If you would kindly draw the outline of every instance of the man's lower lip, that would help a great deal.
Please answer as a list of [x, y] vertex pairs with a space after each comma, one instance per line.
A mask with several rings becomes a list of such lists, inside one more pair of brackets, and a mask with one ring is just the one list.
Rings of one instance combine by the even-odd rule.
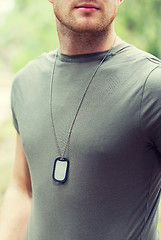
[[90, 8], [80, 7], [76, 9], [79, 10], [79, 11], [89, 13], [98, 11], [98, 9], [96, 8]]

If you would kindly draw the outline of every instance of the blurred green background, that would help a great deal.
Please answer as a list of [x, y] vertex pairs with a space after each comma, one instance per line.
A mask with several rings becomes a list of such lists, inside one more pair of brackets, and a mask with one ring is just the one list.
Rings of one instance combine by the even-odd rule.
[[[58, 40], [56, 32], [56, 26], [51, 4], [46, 0], [0, 0], [0, 203], [1, 205], [3, 195], [10, 179], [13, 165], [15, 150], [15, 139], [16, 133], [12, 125], [10, 106], [10, 90], [14, 74], [27, 63], [27, 62], [45, 52], [55, 49], [58, 45]], [[161, 58], [161, 0], [124, 0], [123, 4], [120, 5], [119, 12], [115, 24], [116, 32], [121, 38], [130, 43]], [[161, 210], [160, 212], [159, 228], [161, 232]]]

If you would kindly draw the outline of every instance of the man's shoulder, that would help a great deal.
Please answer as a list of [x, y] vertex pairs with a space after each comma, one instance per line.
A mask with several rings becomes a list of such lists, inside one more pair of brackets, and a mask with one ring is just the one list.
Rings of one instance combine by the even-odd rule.
[[129, 60], [134, 61], [139, 61], [144, 63], [145, 62], [149, 62], [150, 64], [159, 65], [161, 66], [161, 60], [152, 54], [140, 49], [135, 46], [131, 44], [128, 44], [127, 42], [127, 48], [125, 48], [125, 51], [129, 58]]
[[146, 77], [144, 84], [148, 87], [151, 92], [157, 92], [157, 91], [161, 92], [161, 60], [152, 54], [149, 53], [145, 51], [139, 49], [135, 47], [133, 47], [136, 54], [136, 59], [139, 59], [140, 64], [144, 74], [144, 72], [147, 74]]
[[145, 69], [145, 73], [147, 70], [148, 74], [145, 80], [145, 84], [151, 86], [149, 87], [153, 89], [159, 88], [157, 89], [161, 90], [161, 60], [152, 54], [145, 51], [141, 50], [136, 47], [133, 47], [134, 50], [136, 54], [136, 59], [139, 59], [143, 69]]
[[30, 61], [15, 74], [12, 85], [20, 85], [25, 83], [26, 80], [27, 82], [35, 80], [41, 77], [41, 75], [44, 76], [48, 74], [50, 74], [54, 59], [55, 58], [56, 50], [54, 50], [54, 51], [42, 53], [41, 55]]
[[[121, 70], [122, 71], [126, 72], [128, 76], [135, 81], [139, 81], [141, 84], [142, 80], [144, 83], [148, 77], [149, 78], [150, 75], [154, 75], [150, 73], [152, 72], [156, 72], [154, 77], [161, 78], [160, 74], [161, 68], [161, 60], [155, 56], [147, 52], [140, 49], [135, 46], [125, 42], [125, 44], [119, 50], [116, 54], [116, 58], [115, 58], [113, 63], [117, 62], [118, 65]], [[156, 71], [154, 70], [158, 68]]]
[[147, 89], [152, 93], [150, 94], [154, 93], [154, 95], [159, 97], [160, 99], [161, 93], [161, 63], [160, 65], [156, 65], [155, 69], [154, 67], [153, 69], [149, 74], [147, 77], [145, 84], [146, 88]]

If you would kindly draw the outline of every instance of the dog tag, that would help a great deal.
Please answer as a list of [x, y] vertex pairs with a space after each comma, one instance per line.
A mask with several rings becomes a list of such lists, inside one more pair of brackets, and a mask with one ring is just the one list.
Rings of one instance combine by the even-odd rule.
[[53, 174], [53, 178], [55, 182], [63, 183], [67, 180], [69, 167], [69, 160], [67, 158], [63, 158], [59, 157], [58, 159], [57, 157], [54, 163]]

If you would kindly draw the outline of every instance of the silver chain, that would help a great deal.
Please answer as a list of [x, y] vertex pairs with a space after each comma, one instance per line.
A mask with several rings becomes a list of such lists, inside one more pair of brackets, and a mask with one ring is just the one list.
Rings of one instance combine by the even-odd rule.
[[86, 88], [85, 89], [84, 93], [78, 106], [77, 110], [70, 128], [69, 131], [65, 145], [64, 149], [63, 154], [61, 154], [61, 150], [59, 145], [58, 142], [56, 135], [54, 124], [53, 115], [52, 107], [53, 97], [53, 86], [54, 74], [56, 66], [56, 62], [58, 54], [58, 49], [55, 55], [54, 64], [51, 77], [51, 89], [50, 96], [50, 107], [51, 117], [52, 127], [54, 131], [54, 134], [57, 146], [58, 151], [60, 155], [61, 159], [63, 159], [69, 142], [71, 136], [72, 130], [79, 112], [80, 109], [82, 105], [84, 99], [86, 95], [90, 85], [92, 82], [98, 70], [101, 66], [107, 57], [108, 56], [110, 55], [112, 47], [114, 46], [116, 39], [116, 34], [112, 45], [111, 48], [105, 55], [99, 64], [96, 68], [91, 78], [90, 79], [88, 84]]

